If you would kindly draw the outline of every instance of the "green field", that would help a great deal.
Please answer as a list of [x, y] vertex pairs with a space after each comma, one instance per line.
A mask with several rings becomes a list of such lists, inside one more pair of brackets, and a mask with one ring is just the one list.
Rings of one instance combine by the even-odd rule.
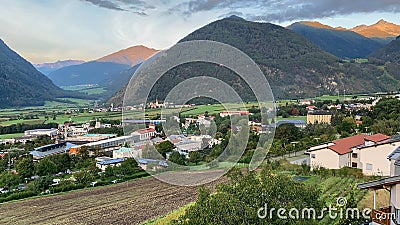
[[88, 122], [92, 120], [104, 118], [107, 119], [121, 119], [121, 113], [119, 112], [98, 112], [96, 113], [79, 113], [69, 114], [57, 115], [55, 120], [54, 121], [52, 116], [51, 116], [46, 120], [44, 116], [39, 116], [39, 119], [21, 120], [16, 120], [0, 121], [0, 126], [8, 126], [14, 124], [20, 123], [31, 124], [54, 123], [63, 123], [67, 121], [72, 121], [78, 123], [83, 123]]
[[8, 139], [13, 138], [20, 137], [24, 136], [24, 133], [16, 133], [12, 134], [4, 134], [0, 135], [0, 140], [3, 139]]
[[97, 94], [101, 94], [105, 92], [106, 90], [102, 87], [97, 86], [99, 85], [76, 85], [74, 86], [63, 86], [62, 88], [65, 90], [78, 91], [82, 93], [85, 93], [89, 95]]

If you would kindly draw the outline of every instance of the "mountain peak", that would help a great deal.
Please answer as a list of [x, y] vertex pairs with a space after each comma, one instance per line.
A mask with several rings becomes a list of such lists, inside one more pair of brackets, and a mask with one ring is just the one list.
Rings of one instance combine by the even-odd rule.
[[383, 19], [382, 19], [380, 20], [376, 23], [377, 25], [386, 24], [392, 24], [388, 22]]
[[153, 55], [158, 52], [158, 50], [146, 47], [147, 46], [141, 45], [136, 45], [138, 46], [133, 46], [116, 52], [103, 57], [95, 61], [104, 62], [110, 62], [122, 64], [126, 64], [132, 66], [136, 65], [144, 61]]
[[317, 28], [332, 29], [334, 28], [328, 25], [323, 24], [317, 21], [301, 21], [298, 23], [303, 24], [309, 26], [315, 27]]
[[399, 35], [400, 35], [400, 25], [395, 24], [384, 20], [383, 18], [376, 23], [370, 26], [364, 25], [357, 26], [351, 29], [353, 31], [362, 35], [366, 37], [386, 38], [391, 37], [395, 37]]
[[232, 15], [226, 18], [230, 19], [234, 19], [241, 20], [245, 20], [245, 19], [239, 16], [235, 15]]

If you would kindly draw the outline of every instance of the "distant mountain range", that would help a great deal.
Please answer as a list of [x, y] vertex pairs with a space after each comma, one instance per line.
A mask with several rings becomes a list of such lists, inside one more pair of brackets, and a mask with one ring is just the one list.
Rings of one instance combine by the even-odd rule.
[[53, 84], [51, 80], [34, 68], [35, 67], [11, 49], [0, 39], [0, 108], [30, 106], [43, 105], [46, 101], [55, 100], [56, 98], [79, 97], [83, 97], [83, 94], [63, 90]]
[[366, 37], [373, 38], [383, 38], [396, 37], [400, 35], [400, 25], [388, 22], [382, 19], [375, 24], [369, 26], [365, 25], [360, 25], [350, 29], [350, 30], [358, 33]]
[[375, 24], [368, 26], [366, 25], [362, 25], [349, 29], [341, 27], [331, 27], [331, 26], [312, 21], [305, 21], [297, 22], [287, 27], [289, 29], [304, 36], [322, 49], [340, 58], [346, 59], [365, 58], [379, 48], [393, 40], [396, 36], [400, 35], [400, 26], [395, 24], [381, 20]]
[[78, 65], [83, 63], [86, 61], [78, 60], [61, 60], [63, 61], [59, 61], [52, 63], [33, 64], [37, 70], [46, 75], [54, 71], [62, 68], [67, 66]]
[[289, 29], [305, 37], [318, 46], [322, 49], [340, 58], [347, 59], [364, 58], [385, 44], [371, 39], [349, 30], [341, 29], [334, 29], [326, 25], [321, 24], [316, 22], [298, 22], [286, 27]]
[[139, 64], [157, 52], [158, 50], [153, 49], [142, 46], [134, 46], [108, 55], [96, 60], [76, 65], [67, 66], [52, 72], [47, 76], [56, 84], [61, 87], [66, 86], [71, 86], [92, 84], [96, 84], [100, 87], [104, 88], [105, 92], [99, 95], [100, 98], [109, 97], [124, 86], [127, 83]]
[[[288, 29], [269, 23], [258, 23], [247, 21], [238, 17], [231, 17], [213, 22], [197, 30], [180, 41], [203, 40], [210, 40], [222, 42], [236, 47], [246, 53], [258, 64], [270, 83], [275, 97], [281, 99], [308, 97], [324, 94], [335, 94], [345, 89], [347, 93], [368, 93], [378, 91], [398, 90], [400, 82], [380, 67], [371, 63], [360, 63], [345, 61], [326, 52], [302, 36]], [[163, 99], [172, 87], [190, 77], [206, 75], [216, 77], [224, 81], [234, 88], [244, 100], [254, 100], [251, 91], [239, 77], [229, 70], [221, 68], [215, 65], [206, 65], [202, 63], [189, 63], [175, 68], [166, 73], [154, 86], [149, 96], [150, 100]], [[122, 104], [123, 90], [121, 90], [109, 101], [117, 105]], [[373, 43], [359, 35], [351, 33], [348, 38], [354, 40], [358, 38], [367, 43]], [[141, 81], [145, 85], [145, 81]]]

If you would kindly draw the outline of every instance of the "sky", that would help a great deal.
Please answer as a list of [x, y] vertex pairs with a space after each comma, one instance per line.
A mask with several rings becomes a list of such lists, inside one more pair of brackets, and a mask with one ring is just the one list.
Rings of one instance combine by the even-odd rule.
[[157, 49], [167, 49], [191, 32], [213, 21], [232, 15], [236, 15], [248, 20], [260, 22], [269, 22], [284, 26], [300, 20], [317, 21], [336, 27], [340, 26], [349, 28], [362, 24], [372, 25], [381, 19], [400, 25], [400, 0], [249, 0], [82, 0], [0, 0], [0, 37], [6, 44], [32, 63], [53, 62], [59, 60], [73, 59], [90, 61], [125, 48], [137, 45], [143, 45]]

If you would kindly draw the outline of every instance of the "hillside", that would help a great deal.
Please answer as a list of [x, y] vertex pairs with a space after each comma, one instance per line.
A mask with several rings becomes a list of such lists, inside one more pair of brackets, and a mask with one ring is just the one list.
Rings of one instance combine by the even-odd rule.
[[400, 81], [400, 36], [395, 40], [394, 40], [389, 44], [379, 49], [370, 55], [370, 61], [375, 62], [377, 65], [384, 66], [385, 70], [396, 79]]
[[[180, 41], [201, 40], [212, 40], [222, 42], [238, 48], [249, 55], [261, 68], [271, 85], [275, 98], [282, 99], [304, 97], [312, 97], [323, 94], [337, 94], [338, 90], [346, 89], [346, 93], [363, 93], [377, 91], [383, 91], [395, 89], [397, 84], [380, 77], [383, 71], [373, 65], [345, 62], [334, 56], [325, 52], [302, 36], [292, 31], [273, 24], [250, 22], [236, 17], [232, 17], [216, 21], [197, 30]], [[180, 82], [190, 77], [205, 75], [214, 76], [228, 83], [246, 100], [254, 100], [253, 96], [245, 83], [232, 72], [216, 65], [205, 65], [205, 63], [190, 63], [173, 69], [167, 73], [156, 83], [150, 96], [151, 101], [156, 98], [163, 99], [170, 89]], [[113, 102], [118, 105], [122, 102]]]
[[347, 59], [364, 58], [382, 46], [382, 44], [376, 41], [363, 36], [352, 31], [345, 30], [331, 27], [317, 22], [310, 22], [307, 21], [303, 22], [298, 22], [291, 25], [287, 27], [289, 29], [305, 37], [325, 51], [326, 51], [340, 58]]
[[140, 45], [141, 46], [135, 46], [125, 49], [119, 51], [103, 57], [95, 61], [102, 62], [110, 62], [120, 64], [125, 64], [130, 66], [134, 66], [144, 61], [157, 52], [159, 51], [157, 50]]
[[351, 29], [350, 30], [360, 34], [366, 37], [382, 38], [395, 37], [396, 37], [400, 35], [400, 25], [388, 22], [384, 20], [381, 20], [376, 23], [370, 26], [364, 25], [357, 26]]
[[98, 84], [104, 80], [111, 78], [115, 74], [130, 68], [130, 66], [128, 65], [109, 62], [103, 62], [91, 61], [78, 65], [68, 66], [55, 71], [49, 74], [48, 76], [56, 85], [61, 86], [86, 85], [84, 84]]
[[76, 93], [64, 91], [53, 84], [50, 79], [35, 69], [32, 64], [31, 64], [11, 49], [0, 39], [0, 108], [15, 107], [30, 106], [43, 105], [46, 100], [53, 100], [58, 97], [71, 97], [82, 96]]
[[62, 60], [64, 61], [59, 61], [52, 63], [46, 63], [38, 64], [34, 64], [34, 67], [40, 72], [46, 75], [54, 71], [62, 68], [67, 66], [78, 65], [83, 63], [86, 61], [78, 60]]

